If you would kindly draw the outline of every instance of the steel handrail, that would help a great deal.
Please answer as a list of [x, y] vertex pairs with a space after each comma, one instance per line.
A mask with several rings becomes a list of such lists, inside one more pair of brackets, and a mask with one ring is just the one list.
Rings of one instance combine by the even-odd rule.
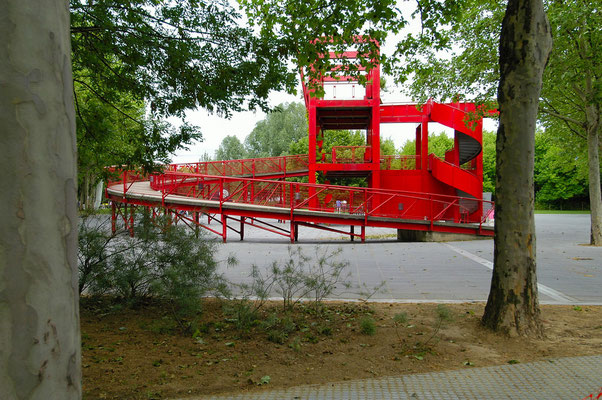
[[[212, 175], [196, 174], [177, 172], [167, 172], [164, 176], [172, 179], [162, 179], [158, 176], [154, 180], [154, 188], [167, 195], [174, 194], [179, 189], [186, 186], [197, 185], [199, 181], [208, 182], [219, 187], [219, 198], [220, 206], [227, 201], [232, 201], [234, 195], [254, 185], [263, 184], [269, 186], [263, 188], [248, 200], [252, 203], [262, 197], [266, 200], [261, 203], [266, 204], [281, 189], [277, 207], [286, 207], [286, 198], [288, 194], [291, 211], [301, 209], [326, 191], [333, 191], [339, 193], [331, 202], [341, 198], [350, 200], [349, 205], [350, 213], [356, 213], [362, 208], [365, 215], [391, 217], [390, 213], [376, 213], [384, 204], [396, 199], [407, 201], [411, 200], [410, 207], [394, 216], [398, 217], [402, 216], [413, 219], [409, 212], [417, 203], [423, 201], [431, 204], [430, 208], [433, 209], [435, 204], [445, 208], [436, 214], [429, 213], [429, 220], [438, 220], [443, 219], [444, 213], [453, 207], [458, 207], [460, 211], [466, 208], [459, 204], [459, 199], [494, 204], [489, 201], [465, 197], [445, 195], [431, 195], [423, 193], [380, 189], [359, 188], [334, 185], [321, 185], [297, 182], [286, 182], [252, 178], [223, 177]], [[231, 183], [244, 185], [225, 198], [223, 190], [226, 185]], [[297, 204], [293, 203], [296, 192], [313, 192], [310, 196]], [[378, 196], [387, 196], [386, 202], [379, 202], [373, 207], [368, 205], [368, 201]], [[353, 204], [353, 197], [361, 194], [365, 201], [357, 205]], [[215, 191], [208, 192], [213, 199]], [[481, 223], [487, 218], [480, 217]], [[268, 195], [264, 197], [266, 191], [271, 191]], [[239, 195], [237, 201], [241, 200]]]

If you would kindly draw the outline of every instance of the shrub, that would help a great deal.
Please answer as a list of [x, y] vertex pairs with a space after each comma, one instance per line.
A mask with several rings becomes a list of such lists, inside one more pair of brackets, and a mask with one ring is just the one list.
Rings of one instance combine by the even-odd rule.
[[112, 254], [111, 247], [117, 236], [111, 233], [108, 227], [109, 218], [100, 216], [96, 217], [87, 215], [81, 219], [79, 226], [78, 239], [78, 267], [79, 281], [78, 288], [80, 294], [85, 291], [95, 292], [96, 293], [101, 292], [106, 285], [103, 281], [108, 274], [107, 270]]
[[376, 330], [376, 325], [375, 321], [372, 317], [368, 316], [366, 316], [360, 320], [360, 330], [363, 334], [371, 336], [375, 334]]
[[397, 324], [402, 325], [407, 323], [409, 319], [407, 313], [403, 312], [399, 312], [401, 313], [396, 313], [393, 318], [393, 319], [396, 325]]
[[337, 260], [342, 249], [329, 252], [318, 247], [315, 251], [317, 255], [315, 259], [305, 254], [300, 247], [288, 247], [288, 258], [282, 267], [275, 261], [271, 266], [271, 277], [266, 279], [272, 282], [268, 287], [275, 287], [276, 292], [283, 297], [283, 306], [285, 310], [289, 310], [303, 298], [311, 297], [316, 310], [319, 310], [323, 300], [334, 292], [338, 284], [349, 289], [350, 283], [346, 281], [350, 273], [344, 274], [349, 263]]
[[145, 210], [139, 216], [134, 227], [134, 237], [123, 231], [111, 236], [97, 224], [90, 223], [84, 220], [80, 229], [84, 234], [80, 240], [79, 254], [80, 260], [80, 288], [90, 288], [91, 293], [107, 293], [117, 295], [132, 305], [146, 297], [160, 298], [170, 304], [174, 315], [182, 326], [182, 317], [192, 315], [199, 310], [200, 298], [208, 294], [223, 295], [228, 293], [227, 283], [217, 271], [218, 263], [214, 257], [217, 243], [206, 239], [201, 235], [198, 239], [194, 232], [183, 227], [171, 225], [166, 220], [152, 219], [149, 212]]

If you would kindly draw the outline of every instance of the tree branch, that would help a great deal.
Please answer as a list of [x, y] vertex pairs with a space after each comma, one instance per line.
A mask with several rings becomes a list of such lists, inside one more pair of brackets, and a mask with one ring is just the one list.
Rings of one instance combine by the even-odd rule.
[[111, 102], [105, 98], [99, 93], [89, 85], [83, 81], [74, 78], [74, 82], [76, 82], [87, 88], [93, 93], [102, 101], [116, 110], [124, 116], [129, 119], [138, 124], [144, 127], [144, 123], [136, 119], [120, 109]]

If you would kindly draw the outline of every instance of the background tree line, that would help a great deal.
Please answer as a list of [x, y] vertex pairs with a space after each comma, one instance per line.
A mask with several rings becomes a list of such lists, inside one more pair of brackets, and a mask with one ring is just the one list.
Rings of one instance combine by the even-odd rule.
[[[537, 208], [546, 209], [588, 209], [588, 165], [582, 145], [568, 148], [562, 139], [556, 136], [555, 131], [542, 128], [537, 131], [535, 138], [535, 197]], [[257, 123], [254, 129], [242, 142], [233, 134], [224, 138], [215, 154], [215, 160], [225, 160], [276, 156], [296, 154], [307, 154], [308, 148], [306, 109], [301, 102], [280, 105], [263, 120]], [[495, 193], [496, 133], [491, 131], [483, 131], [483, 191]], [[360, 146], [365, 144], [365, 139], [361, 132], [347, 131], [330, 131], [325, 135], [323, 151], [329, 155], [333, 146]], [[454, 146], [453, 140], [443, 132], [429, 136], [429, 152], [441, 157]], [[415, 155], [415, 140], [408, 140], [400, 148], [396, 148], [392, 138], [381, 139], [382, 155]], [[366, 185], [363, 180], [351, 179], [341, 183], [346, 183], [354, 185]]]

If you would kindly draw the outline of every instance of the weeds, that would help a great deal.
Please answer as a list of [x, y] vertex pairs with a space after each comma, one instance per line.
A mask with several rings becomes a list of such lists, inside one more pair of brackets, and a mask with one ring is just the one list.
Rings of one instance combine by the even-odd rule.
[[428, 344], [435, 338], [436, 338], [441, 328], [444, 324], [453, 320], [453, 316], [451, 312], [448, 307], [443, 304], [438, 304], [436, 310], [436, 318], [434, 327], [431, 335], [422, 345], [423, 348], [428, 348]]
[[373, 336], [376, 332], [376, 325], [375, 321], [372, 317], [368, 316], [364, 317], [360, 320], [360, 332], [366, 335]]

